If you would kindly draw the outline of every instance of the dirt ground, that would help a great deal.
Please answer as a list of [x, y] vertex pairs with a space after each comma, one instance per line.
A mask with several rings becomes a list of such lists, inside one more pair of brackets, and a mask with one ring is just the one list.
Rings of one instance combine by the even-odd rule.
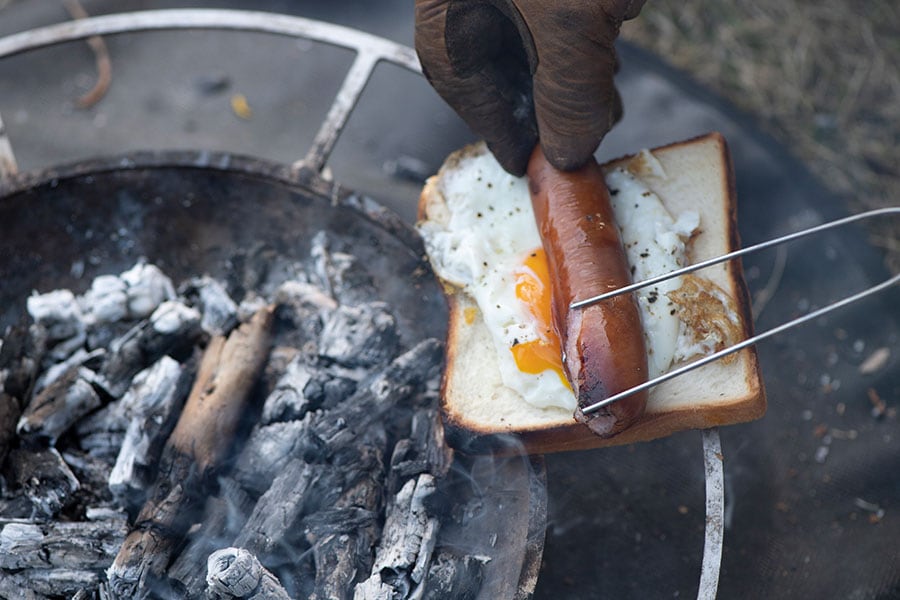
[[[638, 18], [624, 25], [621, 37], [659, 54], [754, 117], [767, 132], [789, 147], [827, 187], [846, 201], [850, 211], [857, 212], [876, 207], [900, 205], [900, 43], [900, 4], [891, 0], [872, 1], [861, 4], [845, 0], [648, 0]], [[900, 217], [871, 223], [871, 243], [883, 250], [887, 267], [894, 273], [900, 272]]]

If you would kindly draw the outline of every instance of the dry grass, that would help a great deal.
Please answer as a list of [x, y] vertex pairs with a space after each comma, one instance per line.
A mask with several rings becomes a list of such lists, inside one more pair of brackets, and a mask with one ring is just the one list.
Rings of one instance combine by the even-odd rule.
[[[900, 203], [900, 3], [890, 0], [860, 3], [849, 0], [648, 0], [639, 18], [623, 26], [622, 37], [661, 55], [737, 105], [741, 109], [757, 116], [766, 129], [789, 148], [833, 191], [843, 198], [852, 212]], [[886, 263], [891, 272], [900, 272], [900, 220], [895, 218], [871, 225], [871, 242], [884, 250]]]

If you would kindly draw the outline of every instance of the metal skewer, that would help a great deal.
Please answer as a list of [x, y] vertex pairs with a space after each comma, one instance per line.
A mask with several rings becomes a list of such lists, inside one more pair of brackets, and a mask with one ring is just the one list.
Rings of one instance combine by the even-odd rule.
[[836, 220], [776, 238], [687, 266], [643, 281], [634, 283], [603, 294], [570, 303], [569, 308], [576, 309], [588, 306], [622, 294], [628, 293], [686, 274], [736, 258], [810, 235], [858, 221], [877, 216], [896, 214], [900, 214], [900, 206], [872, 210]]
[[[638, 392], [643, 391], [736, 352], [782, 332], [817, 318], [862, 299], [880, 292], [900, 282], [900, 273], [880, 283], [756, 335], [683, 366], [675, 369], [583, 408], [584, 414], [590, 414], [606, 406]], [[569, 308], [576, 309], [662, 282], [666, 280], [751, 253], [803, 237], [867, 218], [884, 215], [900, 214], [900, 206], [872, 210], [830, 222], [783, 236], [711, 259], [590, 298], [571, 303]]]

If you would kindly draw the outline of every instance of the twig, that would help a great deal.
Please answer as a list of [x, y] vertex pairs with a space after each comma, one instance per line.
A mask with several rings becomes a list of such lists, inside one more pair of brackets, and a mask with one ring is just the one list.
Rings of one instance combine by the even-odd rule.
[[[97, 71], [97, 79], [92, 89], [77, 99], [76, 104], [79, 108], [86, 109], [92, 107], [104, 97], [111, 83], [112, 73], [110, 56], [106, 44], [101, 36], [91, 36], [86, 40], [94, 54]], [[88, 18], [88, 14], [78, 0], [63, 0], [64, 5], [71, 18], [78, 20]]]

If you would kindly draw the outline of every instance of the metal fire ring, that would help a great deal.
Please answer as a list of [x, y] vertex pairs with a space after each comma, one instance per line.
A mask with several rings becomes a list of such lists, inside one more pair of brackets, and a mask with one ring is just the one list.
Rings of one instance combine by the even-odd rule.
[[[355, 57], [306, 155], [291, 165], [293, 172], [321, 176], [334, 147], [377, 63], [383, 61], [403, 67], [415, 73], [422, 73], [414, 49], [356, 29], [300, 17], [255, 11], [204, 9], [172, 9], [168, 10], [143, 11], [86, 18], [38, 28], [0, 38], [0, 59], [31, 50], [97, 36], [145, 31], [186, 29], [233, 30], [274, 34], [310, 40], [355, 51]], [[724, 477], [723, 458], [718, 428], [702, 431], [706, 496], [706, 527], [698, 596], [698, 600], [711, 600], [716, 596], [721, 567], [724, 527]], [[17, 170], [15, 157], [0, 115], [0, 179], [15, 174]]]

